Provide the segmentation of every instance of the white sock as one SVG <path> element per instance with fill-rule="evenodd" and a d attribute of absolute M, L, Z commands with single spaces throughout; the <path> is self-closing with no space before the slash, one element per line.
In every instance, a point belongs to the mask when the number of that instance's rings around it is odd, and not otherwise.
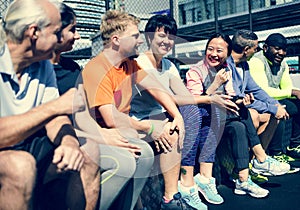
<path fill-rule="evenodd" d="M 180 188 L 182 191 L 190 193 L 190 189 L 193 188 L 197 187 L 196 184 L 193 186 L 188 187 L 184 186 L 180 181 Z"/>
<path fill-rule="evenodd" d="M 210 179 L 206 177 L 201 175 L 201 174 L 198 173 L 196 176 L 196 177 L 201 183 L 206 184 L 210 183 Z"/>

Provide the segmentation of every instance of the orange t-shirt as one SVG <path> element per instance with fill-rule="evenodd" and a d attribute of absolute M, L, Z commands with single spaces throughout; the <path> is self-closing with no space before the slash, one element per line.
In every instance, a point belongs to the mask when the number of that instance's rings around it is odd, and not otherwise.
<path fill-rule="evenodd" d="M 145 77 L 147 73 L 140 68 L 137 64 L 135 60 L 131 60 L 127 59 L 121 64 L 120 68 L 114 67 L 108 60 L 102 52 L 100 54 L 88 62 L 82 72 L 83 82 L 84 88 L 86 92 L 89 106 L 92 110 L 93 108 L 96 114 L 96 118 L 102 117 L 97 116 L 99 114 L 98 109 L 99 106 L 107 104 L 111 104 L 115 105 L 117 109 L 121 112 L 128 114 L 130 109 L 130 105 L 132 94 L 132 85 L 138 83 Z"/>

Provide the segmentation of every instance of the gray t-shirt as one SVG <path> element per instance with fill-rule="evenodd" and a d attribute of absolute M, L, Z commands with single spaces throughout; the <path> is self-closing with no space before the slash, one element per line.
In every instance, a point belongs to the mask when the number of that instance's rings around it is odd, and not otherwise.
<path fill-rule="evenodd" d="M 139 85 L 134 85 L 133 90 L 130 113 L 129 114 L 136 119 L 140 120 L 149 118 L 149 116 L 160 114 L 166 110 L 153 98 L 154 97 L 147 92 L 149 91 L 143 90 Z M 174 94 L 170 87 L 170 82 L 171 78 L 175 77 L 181 79 L 177 68 L 172 62 L 165 58 L 162 59 L 162 69 L 160 70 L 155 69 L 152 64 L 148 57 L 144 54 L 140 54 L 140 56 L 136 59 L 140 67 L 145 70 L 148 74 L 152 74 L 170 94 Z"/>

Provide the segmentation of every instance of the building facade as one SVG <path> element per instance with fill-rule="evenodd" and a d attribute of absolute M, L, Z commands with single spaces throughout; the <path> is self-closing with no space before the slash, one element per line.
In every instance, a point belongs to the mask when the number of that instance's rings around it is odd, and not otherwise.
<path fill-rule="evenodd" d="M 221 17 L 248 12 L 249 4 L 253 10 L 258 9 L 269 8 L 273 6 L 283 5 L 287 3 L 295 2 L 298 0 L 250 0 L 252 1 L 246 0 L 231 0 L 233 1 L 224 0 L 178 0 L 178 8 L 179 25 L 185 25 L 203 21 L 210 20 L 214 19 L 216 14 L 218 18 Z M 217 9 L 215 12 L 215 6 Z"/>
<path fill-rule="evenodd" d="M 178 0 L 178 7 L 174 6 L 178 10 L 173 10 L 174 17 L 178 17 L 177 21 L 179 25 L 178 35 L 181 39 L 181 43 L 176 45 L 175 52 L 175 57 L 186 63 L 193 62 L 203 55 L 206 41 L 213 32 L 221 32 L 232 36 L 236 30 L 247 29 L 257 32 L 260 42 L 263 42 L 270 33 L 279 32 L 288 37 L 288 49 L 287 56 L 297 61 L 299 68 L 300 58 L 300 12 L 300 0 L 217 0 Z"/>

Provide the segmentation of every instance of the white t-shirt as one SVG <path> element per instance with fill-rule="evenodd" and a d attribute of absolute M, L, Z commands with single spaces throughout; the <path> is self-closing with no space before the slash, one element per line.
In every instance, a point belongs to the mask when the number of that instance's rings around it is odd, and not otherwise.
<path fill-rule="evenodd" d="M 55 73 L 52 64 L 47 60 L 42 61 L 34 63 L 28 67 L 23 70 L 20 83 L 14 70 L 9 51 L 6 45 L 1 51 L 0 54 L 0 117 L 15 115 L 24 113 L 35 107 L 59 97 L 56 81 Z"/>
<path fill-rule="evenodd" d="M 240 67 L 236 67 L 237 72 L 238 72 L 242 79 L 244 78 L 244 70 Z"/>
<path fill-rule="evenodd" d="M 150 116 L 160 114 L 166 110 L 146 91 L 142 91 L 138 85 L 133 88 L 133 97 L 131 103 L 130 115 L 139 120 L 147 118 Z M 149 74 L 152 74 L 170 94 L 174 94 L 170 87 L 170 80 L 175 77 L 180 79 L 179 71 L 176 67 L 172 62 L 165 58 L 162 59 L 162 69 L 159 71 L 153 67 L 152 63 L 146 55 L 142 53 L 136 60 L 139 66 L 143 69 Z"/>

